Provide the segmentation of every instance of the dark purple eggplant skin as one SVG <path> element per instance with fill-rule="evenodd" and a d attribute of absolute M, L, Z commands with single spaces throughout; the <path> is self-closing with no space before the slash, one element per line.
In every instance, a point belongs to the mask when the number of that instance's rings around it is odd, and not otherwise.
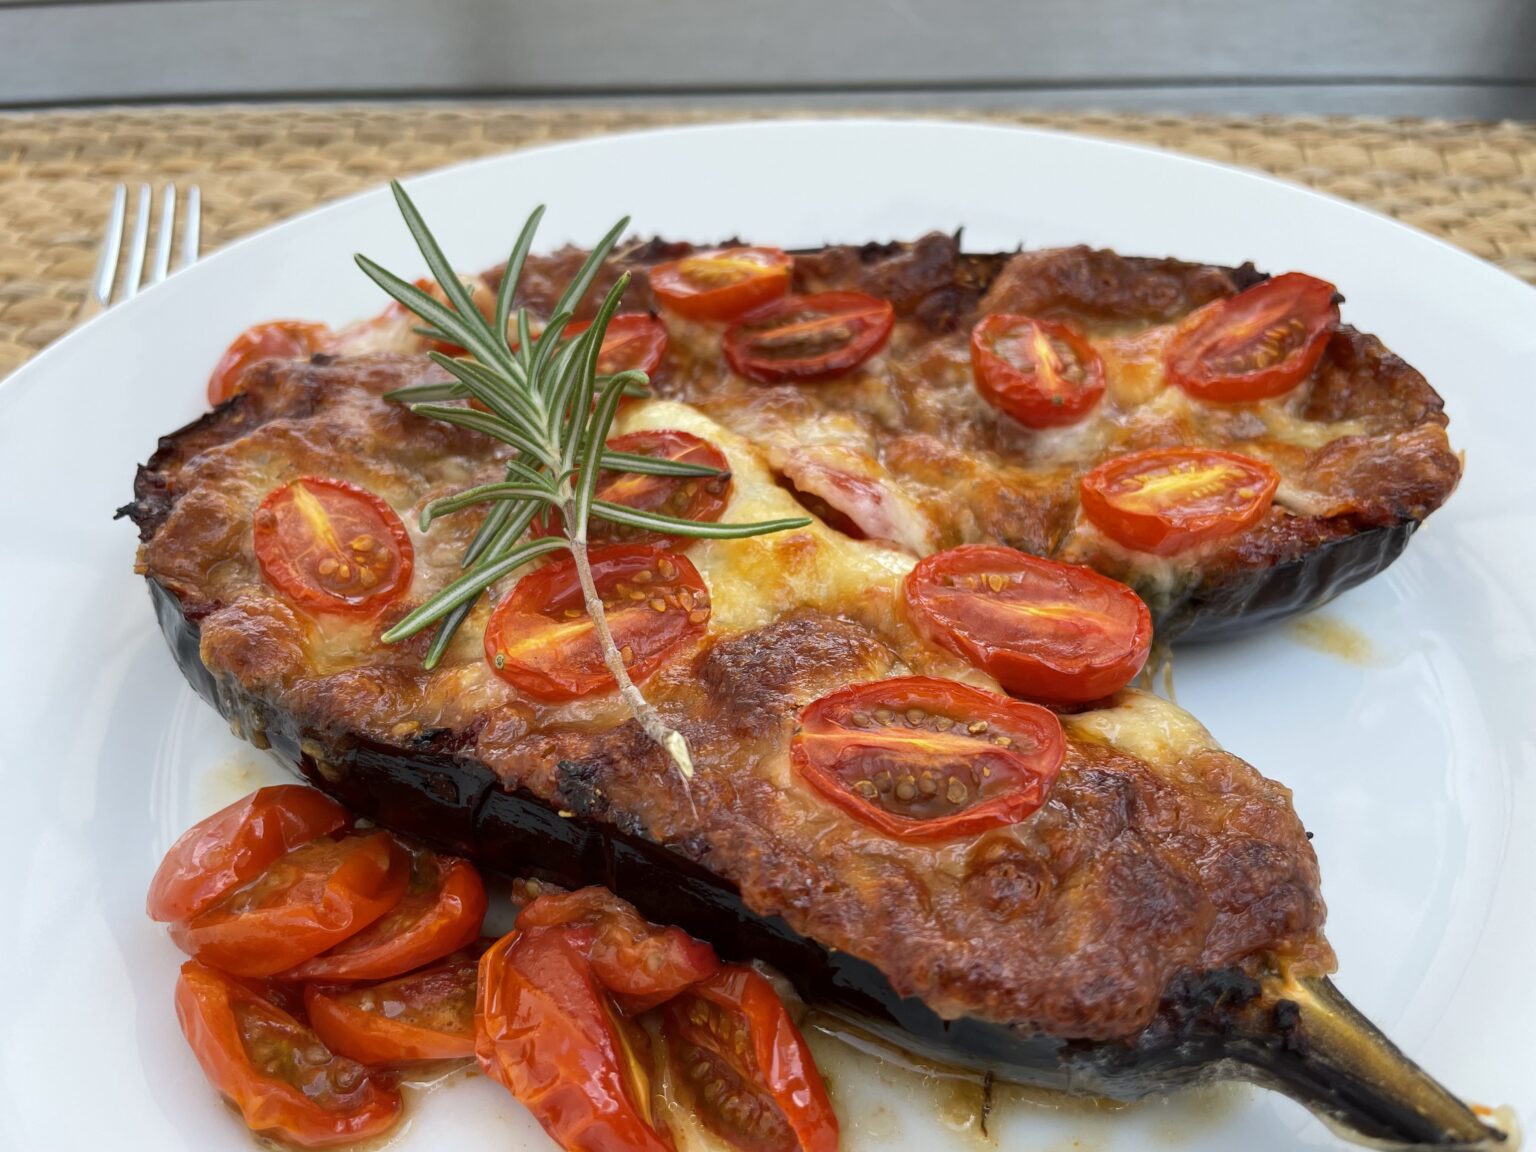
<path fill-rule="evenodd" d="M 181 672 L 198 693 L 258 747 L 266 748 L 359 817 L 508 875 L 543 879 L 567 888 L 601 884 L 635 905 L 648 920 L 675 925 L 708 942 L 728 961 L 768 963 L 788 978 L 806 1003 L 896 1047 L 953 1067 L 1076 1094 L 1136 1099 L 1215 1079 L 1242 1079 L 1280 1090 L 1366 1137 L 1400 1144 L 1454 1147 L 1468 1144 L 1402 1096 L 1383 1092 L 1336 1053 L 1311 1041 L 1299 1005 L 1267 993 L 1261 983 L 1237 968 L 1186 973 L 1167 989 L 1157 1017 L 1144 1031 L 1124 1042 L 1073 1041 L 970 1018 L 943 1020 L 918 999 L 899 996 L 875 967 L 844 952 L 830 952 L 777 917 L 752 914 L 730 883 L 656 842 L 591 817 L 582 799 L 583 764 L 562 762 L 562 794 L 573 807 L 563 814 L 524 790 L 508 790 L 485 764 L 445 748 L 430 731 L 406 747 L 302 731 L 292 716 L 210 672 L 200 658 L 200 632 L 175 597 L 152 579 L 148 582 L 156 617 Z M 1357 1020 L 1393 1058 L 1413 1066 L 1363 1019 Z M 1319 990 L 1351 1011 L 1325 979 Z"/>

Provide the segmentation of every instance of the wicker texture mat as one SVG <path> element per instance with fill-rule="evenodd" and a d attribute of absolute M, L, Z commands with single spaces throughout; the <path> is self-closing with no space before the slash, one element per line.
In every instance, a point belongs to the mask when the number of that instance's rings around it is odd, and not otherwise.
<path fill-rule="evenodd" d="M 307 208 L 405 174 L 489 154 L 575 137 L 683 122 L 761 117 L 739 111 L 625 107 L 456 105 L 304 106 L 120 110 L 0 116 L 0 377 L 71 327 L 93 270 L 112 182 L 174 180 L 203 187 L 205 251 Z M 964 119 L 1039 125 L 1143 143 L 1268 171 L 1349 199 L 1414 224 L 1536 283 L 1536 125 L 1278 118 L 1255 119 L 974 113 Z"/>

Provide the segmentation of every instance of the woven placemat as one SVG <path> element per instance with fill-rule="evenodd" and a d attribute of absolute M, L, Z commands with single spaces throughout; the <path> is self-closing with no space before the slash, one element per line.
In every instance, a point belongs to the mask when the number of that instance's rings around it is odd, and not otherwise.
<path fill-rule="evenodd" d="M 569 138 L 676 123 L 764 117 L 761 112 L 628 106 L 418 104 L 381 106 L 283 106 L 113 110 L 0 116 L 0 377 L 71 327 L 93 269 L 112 182 L 171 180 L 202 185 L 205 251 L 314 205 L 407 174 L 483 155 Z M 970 120 L 1040 125 L 1149 144 L 1264 170 L 1345 197 L 1416 225 L 1536 283 L 1536 125 L 1282 118 L 1238 119 L 1114 115 L 987 113 L 950 114 Z"/>

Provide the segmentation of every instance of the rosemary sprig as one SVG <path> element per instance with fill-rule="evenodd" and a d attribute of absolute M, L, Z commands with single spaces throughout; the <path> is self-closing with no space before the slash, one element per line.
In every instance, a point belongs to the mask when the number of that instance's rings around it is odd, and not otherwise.
<path fill-rule="evenodd" d="M 596 245 L 561 296 L 543 329 L 536 336 L 526 309 L 511 305 L 544 208 L 532 212 L 510 254 L 490 322 L 480 313 L 412 201 L 397 181 L 391 187 L 404 220 L 449 303 L 444 303 L 359 254 L 356 262 L 382 289 L 422 321 L 422 330 L 467 351 L 461 358 L 430 352 L 430 358 L 453 377 L 452 381 L 411 386 L 388 395 L 416 413 L 488 435 L 514 448 L 501 482 L 480 485 L 429 503 L 421 513 L 421 529 L 427 531 L 437 516 L 484 504 L 490 507 L 461 562 L 465 572 L 413 611 L 381 637 L 390 644 L 437 625 L 424 664 L 435 667 L 478 598 L 490 587 L 535 559 L 563 550 L 571 552 L 596 637 L 622 698 L 647 734 L 668 752 L 686 780 L 693 774 L 686 739 L 665 723 L 632 682 L 608 626 L 587 555 L 590 517 L 679 537 L 734 539 L 805 526 L 807 517 L 742 524 L 702 523 L 639 510 L 595 498 L 598 475 L 603 469 L 667 476 L 717 475 L 713 469 L 608 450 L 605 443 L 617 406 L 625 394 L 644 393 L 646 375 L 632 371 L 599 377 L 596 369 L 602 341 L 630 278 L 624 273 L 605 296 L 592 324 L 575 339 L 564 339 L 563 332 L 629 220 L 620 220 Z M 558 511 L 565 536 L 524 538 L 534 519 Z M 453 402 L 477 399 L 487 412 Z"/>

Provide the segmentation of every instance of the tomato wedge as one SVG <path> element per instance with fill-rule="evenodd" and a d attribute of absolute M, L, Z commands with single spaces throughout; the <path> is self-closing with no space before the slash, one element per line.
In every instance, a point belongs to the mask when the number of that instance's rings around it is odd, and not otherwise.
<path fill-rule="evenodd" d="M 710 1130 L 741 1152 L 837 1152 L 840 1128 L 811 1053 L 768 979 L 751 969 L 731 965 L 667 1003 L 662 1010 L 669 1057 L 690 1091 L 698 1116 Z"/>
<path fill-rule="evenodd" d="M 1079 483 L 1084 515 L 1097 527 L 1124 547 L 1160 555 L 1172 555 L 1195 545 L 1233 535 L 1261 519 L 1269 509 L 1280 478 L 1268 463 L 1234 453 L 1202 449 L 1166 449 L 1140 452 L 1108 460 L 1085 475 Z"/>
<path fill-rule="evenodd" d="M 420 846 L 405 847 L 410 859 L 408 884 L 401 900 L 376 921 L 328 951 L 304 962 L 284 976 L 293 980 L 381 980 L 395 977 L 446 956 L 478 939 L 487 905 L 485 887 L 475 867 L 466 860 L 438 855 Z"/>
<path fill-rule="evenodd" d="M 171 925 L 172 939 L 192 957 L 236 976 L 263 977 L 283 972 L 331 948 L 380 918 L 401 900 L 409 875 L 409 858 L 388 833 L 376 832 L 312 841 L 275 860 L 265 870 L 194 917 Z"/>
<path fill-rule="evenodd" d="M 889 301 L 857 292 L 840 291 L 782 297 L 746 314 L 725 334 L 723 348 L 731 368 L 740 375 L 765 383 L 818 381 L 844 375 L 876 353 L 886 343 L 894 324 L 894 308 Z"/>
<path fill-rule="evenodd" d="M 379 497 L 350 483 L 308 475 L 274 490 L 265 497 L 253 517 L 254 548 L 265 579 L 298 606 L 322 612 L 365 616 L 386 604 L 409 587 L 414 557 L 410 539 L 396 512 Z"/>
<path fill-rule="evenodd" d="M 971 338 L 972 369 L 977 389 L 987 402 L 1028 427 L 1038 429 L 1072 424 L 1082 419 L 1099 401 L 1106 387 L 1103 360 L 1078 330 L 1066 323 L 1010 314 L 993 314 L 974 326 Z"/>
<path fill-rule="evenodd" d="M 304 1001 L 311 1027 L 331 1050 L 363 1064 L 384 1065 L 422 1060 L 467 1059 L 475 1055 L 474 1015 L 479 957 L 466 954 L 392 981 L 351 990 L 329 989 L 312 984 L 305 988 Z"/>
<path fill-rule="evenodd" d="M 961 837 L 1023 820 L 1043 803 L 1065 755 L 1064 737 L 1057 717 L 1047 709 L 948 680 L 915 676 L 852 685 L 820 698 L 804 708 L 790 748 L 794 771 L 822 796 L 858 820 L 900 841 L 924 841 Z"/>
<path fill-rule="evenodd" d="M 152 880 L 147 900 L 147 912 L 152 919 L 164 922 L 185 920 L 208 907 L 227 891 L 255 876 L 280 856 L 299 845 L 342 828 L 349 822 L 346 811 L 323 793 L 302 785 L 282 785 L 259 789 L 190 827 L 170 848 Z"/>
<path fill-rule="evenodd" d="M 1339 320 L 1336 288 L 1330 283 L 1303 274 L 1288 273 L 1256 285 L 1232 297 L 1207 304 L 1190 315 L 1180 325 L 1168 347 L 1165 361 L 1168 377 L 1190 394 L 1208 401 L 1231 403 L 1254 401 L 1281 395 L 1297 385 L 1314 371 Z"/>
<path fill-rule="evenodd" d="M 600 472 L 595 499 L 627 507 L 702 522 L 717 522 L 723 514 L 730 498 L 732 482 L 726 457 L 714 443 L 682 430 L 645 430 L 614 437 L 605 444 L 609 450 L 713 468 L 721 474 L 710 477 L 672 477 L 608 470 Z M 594 544 L 639 543 L 665 547 L 683 547 L 691 540 L 593 517 L 588 524 L 589 541 Z M 547 536 L 563 534 L 563 521 L 557 511 L 535 534 Z"/>
<path fill-rule="evenodd" d="M 498 675 L 532 698 L 551 702 L 574 699 L 615 688 L 585 609 L 574 561 L 565 556 L 523 577 L 493 611 L 484 636 L 485 655 Z M 641 545 L 611 545 L 589 552 L 594 584 L 604 604 L 608 625 L 631 677 L 638 681 L 654 672 L 672 654 L 704 633 L 710 614 L 709 592 L 693 564 L 684 556 Z"/>
<path fill-rule="evenodd" d="M 778 248 L 737 247 L 697 252 L 675 261 L 654 266 L 650 272 L 651 286 L 659 300 L 670 309 L 691 319 L 711 321 L 731 320 L 788 292 L 793 259 Z"/>
<path fill-rule="evenodd" d="M 306 359 L 330 346 L 334 335 L 326 325 L 287 320 L 256 325 L 248 329 L 232 342 L 221 358 L 208 381 L 207 396 L 210 403 L 216 406 L 230 399 L 240 391 L 241 379 L 248 368 L 263 361 L 275 359 Z"/>
<path fill-rule="evenodd" d="M 1005 546 L 971 545 L 933 554 L 920 561 L 904 580 L 903 592 L 908 614 L 917 630 L 930 642 L 959 654 L 998 679 L 1010 693 L 1052 703 L 1076 703 L 1100 699 L 1122 689 L 1140 670 L 1149 653 L 1153 627 L 1148 608 L 1133 590 L 1088 568 L 1035 557 Z"/>
<path fill-rule="evenodd" d="M 611 375 L 624 371 L 637 370 L 653 375 L 663 362 L 668 343 L 668 332 L 662 320 L 647 313 L 622 313 L 610 319 L 598 356 L 596 369 L 599 375 Z M 591 326 L 591 321 L 569 324 L 562 335 L 567 339 L 577 337 Z"/>
<path fill-rule="evenodd" d="M 182 966 L 175 997 L 177 1016 L 184 1034 L 208 1080 L 238 1107 L 251 1131 L 308 1148 L 331 1147 L 384 1134 L 398 1121 L 402 1107 L 401 1094 L 358 1063 L 330 1051 L 311 1030 L 237 980 L 191 960 Z"/>

